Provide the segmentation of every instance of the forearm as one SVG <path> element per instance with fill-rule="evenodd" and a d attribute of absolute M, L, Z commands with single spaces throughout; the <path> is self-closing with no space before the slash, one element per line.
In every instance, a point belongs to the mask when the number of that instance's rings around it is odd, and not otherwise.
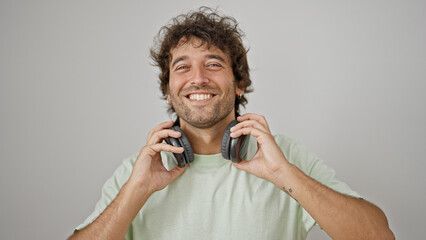
<path fill-rule="evenodd" d="M 77 232 L 69 238 L 70 240 L 87 239 L 101 239 L 105 240 L 114 239 L 123 239 L 131 223 L 150 195 L 149 193 L 142 188 L 139 188 L 134 184 L 127 182 L 122 188 L 116 198 L 95 221 L 82 230 Z"/>
<path fill-rule="evenodd" d="M 390 229 L 385 215 L 379 208 L 368 202 L 362 199 L 353 198 L 334 191 L 312 179 L 297 168 L 296 166 L 290 164 L 280 172 L 279 177 L 275 180 L 274 184 L 295 199 L 316 221 L 333 239 L 393 239 L 394 237 Z"/>

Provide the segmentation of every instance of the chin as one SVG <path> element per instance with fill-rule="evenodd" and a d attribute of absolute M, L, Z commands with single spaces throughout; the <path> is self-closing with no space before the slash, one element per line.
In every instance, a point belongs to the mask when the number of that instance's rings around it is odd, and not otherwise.
<path fill-rule="evenodd" d="M 209 128 L 215 125 L 218 121 L 214 117 L 210 118 L 200 117 L 201 118 L 196 118 L 190 117 L 188 118 L 184 117 L 186 118 L 181 118 L 186 122 L 191 125 L 198 128 Z"/>
<path fill-rule="evenodd" d="M 213 126 L 225 118 L 226 116 L 224 117 L 219 114 L 216 114 L 212 112 L 207 113 L 199 112 L 196 114 L 179 114 L 177 115 L 187 123 L 197 128 L 209 128 Z"/>

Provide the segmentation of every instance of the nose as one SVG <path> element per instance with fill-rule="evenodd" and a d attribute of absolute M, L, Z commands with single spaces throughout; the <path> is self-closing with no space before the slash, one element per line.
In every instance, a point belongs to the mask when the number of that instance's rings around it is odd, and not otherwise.
<path fill-rule="evenodd" d="M 193 68 L 193 74 L 191 80 L 191 84 L 198 85 L 203 85 L 208 83 L 209 81 L 207 77 L 203 68 L 201 67 L 195 67 L 197 68 Z"/>

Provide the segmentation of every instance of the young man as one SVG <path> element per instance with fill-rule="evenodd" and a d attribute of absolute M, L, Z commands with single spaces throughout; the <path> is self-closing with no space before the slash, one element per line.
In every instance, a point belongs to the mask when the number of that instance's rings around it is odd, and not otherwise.
<path fill-rule="evenodd" d="M 154 60 L 160 68 L 161 89 L 170 106 L 169 110 L 176 113 L 179 118 L 178 123 L 170 121 L 159 124 L 149 133 L 146 144 L 138 154 L 124 161 L 104 186 L 102 197 L 95 210 L 77 230 L 71 239 L 276 239 L 304 239 L 311 228 L 317 223 L 334 239 L 394 239 L 386 218 L 380 209 L 361 198 L 345 184 L 337 180 L 333 170 L 324 165 L 319 159 L 294 140 L 282 135 L 272 136 L 265 117 L 254 114 L 239 115 L 239 105 L 247 102 L 244 94 L 250 91 L 251 83 L 245 49 L 241 40 L 241 34 L 234 19 L 221 16 L 207 7 L 173 19 L 173 24 L 162 28 L 159 35 L 159 45 L 150 52 Z M 222 155 L 224 151 L 223 142 L 227 131 L 231 138 L 247 137 L 239 155 L 246 160 L 236 161 L 225 160 Z M 194 152 L 193 161 L 180 168 L 173 154 L 188 154 L 188 147 Z M 191 146 L 178 147 L 162 142 L 168 138 L 181 138 L 184 134 Z M 229 129 L 228 124 L 236 119 L 239 123 Z M 171 127 L 179 123 L 182 132 Z"/>

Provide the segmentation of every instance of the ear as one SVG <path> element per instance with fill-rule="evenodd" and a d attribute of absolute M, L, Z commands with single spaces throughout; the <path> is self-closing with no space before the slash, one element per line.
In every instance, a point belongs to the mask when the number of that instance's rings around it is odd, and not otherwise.
<path fill-rule="evenodd" d="M 245 88 L 243 87 L 238 86 L 243 84 L 241 84 L 241 81 L 239 81 L 235 80 L 235 91 L 237 92 L 235 92 L 237 96 L 239 96 L 243 94 L 244 94 L 245 90 Z"/>
<path fill-rule="evenodd" d="M 242 96 L 240 95 L 244 94 L 244 89 L 242 89 L 237 86 L 236 87 L 236 95 L 238 96 Z"/>

